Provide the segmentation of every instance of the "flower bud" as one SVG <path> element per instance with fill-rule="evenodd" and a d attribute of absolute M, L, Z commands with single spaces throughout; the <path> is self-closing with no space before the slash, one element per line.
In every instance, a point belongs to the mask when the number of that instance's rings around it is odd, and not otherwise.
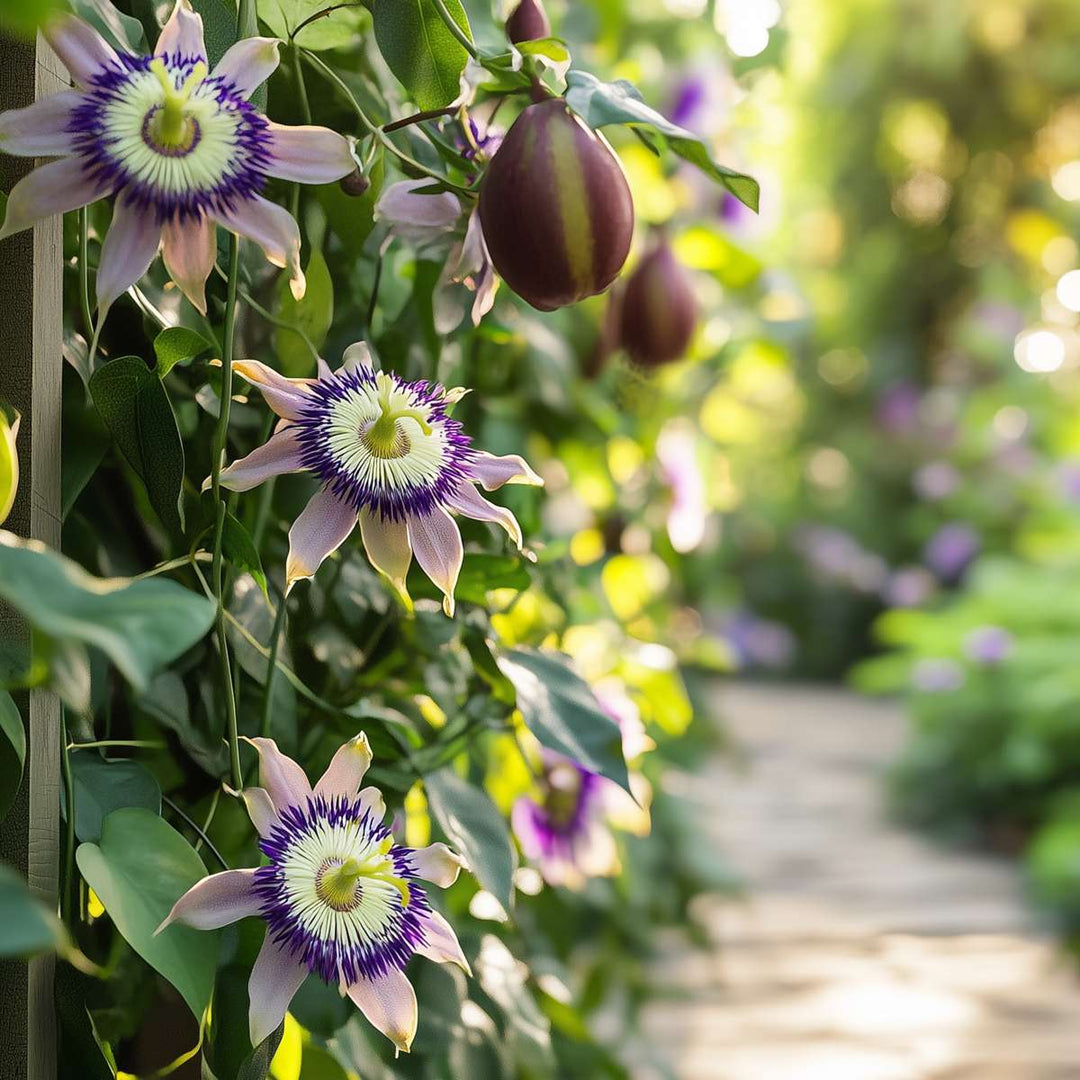
<path fill-rule="evenodd" d="M 510 43 L 517 44 L 527 41 L 538 40 L 549 37 L 551 32 L 550 23 L 540 0 L 521 0 L 506 22 L 506 32 Z"/>
<path fill-rule="evenodd" d="M 340 189 L 347 195 L 354 197 L 359 197 L 366 193 L 370 187 L 370 181 L 360 169 L 355 169 L 353 172 L 342 178 L 339 182 Z"/>
<path fill-rule="evenodd" d="M 676 259 L 666 240 L 662 240 L 643 257 L 626 282 L 620 306 L 619 341 L 632 360 L 646 367 L 652 367 L 678 359 L 684 354 L 693 335 L 697 319 L 697 305 L 689 276 Z"/>
<path fill-rule="evenodd" d="M 478 204 L 484 236 L 495 268 L 512 290 L 539 310 L 554 310 L 605 290 L 616 277 L 628 254 L 633 228 L 633 205 L 630 190 L 619 162 L 606 141 L 572 113 L 563 98 L 553 98 L 528 106 L 515 121 L 487 168 Z"/>

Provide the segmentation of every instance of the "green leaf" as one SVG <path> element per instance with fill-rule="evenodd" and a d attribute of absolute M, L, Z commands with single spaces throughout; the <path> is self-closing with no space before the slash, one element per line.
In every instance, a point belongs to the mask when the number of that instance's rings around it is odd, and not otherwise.
<path fill-rule="evenodd" d="M 154 932 L 180 897 L 207 873 L 201 859 L 187 841 L 160 817 L 143 808 L 126 808 L 115 811 L 104 819 L 100 844 L 82 843 L 75 852 L 79 871 L 100 899 L 114 925 L 133 949 L 177 989 L 197 1019 L 201 1019 L 211 998 L 218 953 L 219 933 L 174 924 L 155 937 Z"/>
<path fill-rule="evenodd" d="M 266 1080 L 274 1056 L 281 1042 L 285 1026 L 283 1022 L 261 1042 L 241 1064 L 236 1075 L 236 1080 Z"/>
<path fill-rule="evenodd" d="M 25 731 L 20 714 L 10 694 L 6 691 L 0 690 L 0 821 L 5 817 L 18 791 L 22 777 L 26 750 Z"/>
<path fill-rule="evenodd" d="M 373 0 L 372 9 L 376 41 L 385 61 L 421 110 L 444 108 L 456 99 L 460 92 L 460 77 L 469 59 L 468 53 L 447 27 L 432 0 Z M 446 7 L 454 21 L 472 41 L 472 36 L 466 13 L 458 0 L 445 0 Z"/>
<path fill-rule="evenodd" d="M 516 688 L 518 706 L 528 727 L 543 745 L 614 781 L 630 791 L 619 725 L 604 712 L 588 684 L 577 674 L 569 657 L 559 652 L 518 648 L 510 650 L 498 658 L 499 667 Z"/>
<path fill-rule="evenodd" d="M 350 46 L 366 26 L 366 13 L 360 6 L 343 7 L 313 21 L 296 36 L 296 44 L 315 51 Z M 307 18 L 333 6 L 328 0 L 257 0 L 258 15 L 277 37 L 288 40 L 292 31 Z"/>
<path fill-rule="evenodd" d="M 586 71 L 572 70 L 566 75 L 567 89 L 566 99 L 571 108 L 594 129 L 614 124 L 647 127 L 662 137 L 673 152 L 697 167 L 723 186 L 743 203 L 756 212 L 759 201 L 759 185 L 752 177 L 727 168 L 713 161 L 704 143 L 691 132 L 671 122 L 645 103 L 636 87 L 624 79 L 607 84 Z"/>
<path fill-rule="evenodd" d="M 236 13 L 232 6 L 225 3 L 221 0 L 191 0 L 192 9 L 202 17 L 205 43 L 209 67 L 212 71 L 224 54 L 237 40 L 237 22 Z M 253 27 L 249 32 L 250 36 L 257 34 L 257 29 Z"/>
<path fill-rule="evenodd" d="M 181 326 L 174 326 L 162 330 L 155 339 L 153 345 L 157 362 L 156 371 L 159 378 L 164 379 L 172 368 L 178 363 L 184 363 L 215 347 L 200 334 L 189 328 Z"/>
<path fill-rule="evenodd" d="M 153 774 L 140 762 L 127 759 L 105 760 L 92 750 L 72 752 L 70 756 L 74 791 L 75 831 L 79 841 L 100 841 L 103 820 L 110 812 L 125 807 L 140 807 L 160 815 L 161 791 Z"/>
<path fill-rule="evenodd" d="M 90 388 L 94 403 L 123 454 L 145 483 L 151 503 L 164 525 L 172 532 L 183 532 L 181 494 L 184 471 L 184 452 L 169 399 L 161 380 L 137 356 L 125 356 L 112 361 L 95 372 L 90 379 Z"/>
<path fill-rule="evenodd" d="M 65 945 L 66 936 L 58 919 L 46 906 L 31 893 L 24 879 L 10 866 L 0 864 L 0 958 L 27 958 L 36 954 L 60 949 Z"/>
<path fill-rule="evenodd" d="M 83 974 L 66 963 L 56 966 L 54 986 L 54 999 L 56 1007 L 58 1027 L 57 1049 L 58 1059 L 57 1080 L 114 1080 L 116 1070 L 111 1061 L 111 1055 L 98 1033 L 86 1002 L 95 1000 L 100 990 L 100 982 Z"/>
<path fill-rule="evenodd" d="M 269 600 L 267 581 L 260 557 L 253 540 L 245 526 L 232 513 L 226 513 L 223 530 L 222 543 L 224 556 L 236 571 L 249 573 L 259 586 L 264 596 Z"/>
<path fill-rule="evenodd" d="M 52 638 L 95 646 L 103 651 L 137 690 L 145 690 L 154 671 L 171 661 L 204 636 L 214 619 L 214 604 L 174 582 L 158 578 L 136 581 L 94 578 L 75 563 L 41 545 L 0 530 L 0 595 L 20 611 L 33 627 Z"/>
<path fill-rule="evenodd" d="M 148 51 L 144 28 L 139 20 L 122 13 L 108 0 L 71 0 L 70 6 L 75 15 L 92 26 L 114 47 L 125 53 L 138 55 Z"/>
<path fill-rule="evenodd" d="M 276 317 L 296 327 L 303 332 L 316 350 L 321 349 L 333 320 L 334 300 L 333 283 L 322 251 L 314 250 L 305 269 L 307 285 L 304 297 L 298 301 L 294 299 L 284 276 L 279 281 L 274 313 Z M 274 327 L 274 351 L 279 362 L 276 366 L 288 377 L 303 377 L 314 373 L 316 361 L 304 340 L 296 331 L 280 327 Z"/>
<path fill-rule="evenodd" d="M 354 259 L 359 259 L 363 254 L 364 245 L 374 226 L 374 207 L 382 189 L 385 171 L 384 152 L 380 146 L 366 174 L 371 186 L 360 196 L 350 196 L 343 192 L 338 184 L 319 185 L 316 189 L 317 197 L 326 213 L 331 229 L 341 242 L 347 253 Z"/>
<path fill-rule="evenodd" d="M 479 883 L 496 897 L 507 911 L 513 905 L 513 874 L 516 864 L 516 855 L 505 820 L 486 793 L 463 780 L 449 767 L 423 777 L 430 809 L 451 843 L 461 851 Z"/>

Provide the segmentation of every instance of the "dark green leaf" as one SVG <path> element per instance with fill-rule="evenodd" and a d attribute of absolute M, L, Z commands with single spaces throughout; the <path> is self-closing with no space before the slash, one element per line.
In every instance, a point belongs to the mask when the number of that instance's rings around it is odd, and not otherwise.
<path fill-rule="evenodd" d="M 90 381 L 90 389 L 95 405 L 127 460 L 144 481 L 153 507 L 167 528 L 175 532 L 183 532 L 181 493 L 184 471 L 184 452 L 168 396 L 159 378 L 137 356 L 125 356 L 112 361 L 94 373 Z"/>
<path fill-rule="evenodd" d="M 284 276 L 280 278 L 274 315 L 303 333 L 316 351 L 322 348 L 333 320 L 334 300 L 333 283 L 324 257 L 318 249 L 311 254 L 305 273 L 307 284 L 304 297 L 298 301 L 294 299 Z M 274 349 L 280 370 L 288 377 L 301 377 L 315 374 L 316 361 L 311 350 L 296 330 L 274 327 Z"/>
<path fill-rule="evenodd" d="M 236 1075 L 236 1080 L 266 1080 L 274 1056 L 281 1042 L 284 1031 L 284 1022 L 261 1042 L 242 1063 Z"/>
<path fill-rule="evenodd" d="M 673 152 L 696 166 L 722 185 L 744 204 L 757 212 L 759 199 L 759 185 L 753 178 L 720 165 L 713 161 L 706 146 L 691 132 L 673 123 L 643 102 L 639 90 L 626 80 L 604 83 L 589 72 L 573 70 L 567 73 L 567 102 L 592 128 L 599 128 L 608 125 L 644 125 L 663 137 Z"/>
<path fill-rule="evenodd" d="M 374 207 L 382 189 L 385 171 L 383 150 L 379 148 L 367 173 L 370 186 L 361 196 L 351 196 L 342 191 L 338 184 L 320 185 L 316 190 L 319 201 L 326 212 L 330 227 L 350 256 L 359 259 L 363 253 L 364 245 L 374 226 Z"/>
<path fill-rule="evenodd" d="M 516 855 L 505 820 L 486 793 L 463 780 L 450 768 L 444 768 L 425 777 L 424 782 L 431 811 L 452 844 L 462 852 L 477 880 L 509 911 L 513 900 L 513 874 L 516 863 Z"/>
<path fill-rule="evenodd" d="M 159 378 L 164 379 L 172 368 L 178 363 L 184 363 L 215 347 L 201 335 L 195 331 L 183 326 L 176 326 L 163 329 L 155 339 L 153 345 L 157 361 L 156 372 Z"/>
<path fill-rule="evenodd" d="M 64 519 L 95 473 L 111 444 L 112 440 L 96 409 L 70 395 L 65 394 L 63 405 L 63 437 L 61 441 L 61 514 Z"/>
<path fill-rule="evenodd" d="M 75 15 L 92 26 L 114 47 L 125 53 L 140 54 L 148 51 L 145 35 L 142 25 L 138 20 L 121 12 L 108 0 L 70 0 L 70 5 Z"/>
<path fill-rule="evenodd" d="M 259 586 L 264 596 L 269 600 L 266 577 L 262 566 L 260 557 L 252 538 L 242 523 L 229 512 L 225 516 L 222 541 L 225 558 L 232 564 L 233 568 L 241 572 L 249 573 Z"/>
<path fill-rule="evenodd" d="M 432 0 L 373 0 L 372 9 L 376 41 L 387 64 L 419 108 L 425 110 L 446 107 L 460 94 L 460 77 L 469 58 L 465 49 L 446 26 Z M 467 15 L 458 0 L 445 0 L 445 5 L 454 21 L 472 41 Z"/>
<path fill-rule="evenodd" d="M 629 791 L 629 783 L 618 724 L 604 712 L 588 684 L 577 674 L 569 657 L 557 652 L 519 648 L 510 650 L 498 659 L 499 666 L 516 688 L 518 705 L 526 724 L 543 745 L 614 781 Z"/>
<path fill-rule="evenodd" d="M 10 694 L 6 691 L 0 690 L 0 821 L 4 818 L 14 799 L 21 783 L 25 757 L 25 731 L 20 714 Z"/>
<path fill-rule="evenodd" d="M 124 759 L 111 761 L 102 758 L 92 750 L 72 752 L 70 756 L 74 791 L 75 817 L 75 831 L 79 841 L 100 841 L 103 818 L 113 811 L 125 807 L 141 807 L 155 814 L 160 814 L 161 796 L 159 785 L 151 772 L 138 761 Z"/>
<path fill-rule="evenodd" d="M 58 1025 L 58 1080 L 113 1080 L 116 1071 L 111 1062 L 111 1056 L 99 1037 L 87 1005 L 100 990 L 100 982 L 82 974 L 67 964 L 59 964 L 55 970 L 54 993 Z"/>
<path fill-rule="evenodd" d="M 129 945 L 177 989 L 197 1019 L 201 1019 L 210 1000 L 217 960 L 219 933 L 173 924 L 155 937 L 154 932 L 179 898 L 207 873 L 201 859 L 185 839 L 160 817 L 142 808 L 125 808 L 113 812 L 103 822 L 101 844 L 82 843 L 76 853 L 78 868 Z"/>
<path fill-rule="evenodd" d="M 208 631 L 214 616 L 213 603 L 173 582 L 157 578 L 138 581 L 94 578 L 75 563 L 34 542 L 0 531 L 0 596 L 12 603 L 39 632 L 60 640 L 79 642 L 102 649 L 137 690 L 145 689 L 154 670 L 166 664 L 199 640 Z"/>
<path fill-rule="evenodd" d="M 13 868 L 0 863 L 0 958 L 24 958 L 61 948 L 66 940 L 63 929 L 57 918 L 42 902 L 32 895 L 25 881 Z"/>
<path fill-rule="evenodd" d="M 192 7 L 202 18 L 208 62 L 212 71 L 223 55 L 237 41 L 237 19 L 234 6 L 219 0 L 191 0 Z M 257 27 L 254 25 L 241 36 L 257 35 Z M 252 20 L 254 24 L 254 11 Z"/>

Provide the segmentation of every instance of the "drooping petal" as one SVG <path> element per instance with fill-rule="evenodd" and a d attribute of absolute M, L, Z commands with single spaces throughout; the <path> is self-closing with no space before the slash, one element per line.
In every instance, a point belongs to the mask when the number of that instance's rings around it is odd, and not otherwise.
<path fill-rule="evenodd" d="M 288 211 L 260 196 L 237 200 L 232 207 L 216 209 L 216 218 L 225 228 L 251 240 L 259 246 L 272 264 L 289 270 L 291 292 L 296 300 L 302 299 L 306 290 L 306 283 L 300 264 L 300 234 L 297 224 Z"/>
<path fill-rule="evenodd" d="M 326 771 L 314 787 L 314 794 L 326 796 L 343 795 L 351 799 L 356 795 L 372 759 L 372 751 L 366 734 L 361 732 L 338 749 Z"/>
<path fill-rule="evenodd" d="M 418 242 L 430 241 L 453 229 L 460 217 L 461 207 L 457 198 L 449 192 L 421 194 L 418 189 L 432 186 L 429 179 L 403 181 L 392 184 L 383 191 L 376 204 L 374 214 L 376 220 L 385 220 L 396 235 Z"/>
<path fill-rule="evenodd" d="M 192 9 L 189 0 L 177 0 L 169 19 L 160 34 L 154 52 L 155 57 L 167 54 L 173 57 L 200 59 L 206 62 L 207 56 L 204 41 L 202 17 Z"/>
<path fill-rule="evenodd" d="M 418 876 L 442 888 L 447 888 L 456 882 L 461 870 L 467 867 L 464 859 L 442 842 L 437 842 L 423 848 L 415 849 L 410 854 Z"/>
<path fill-rule="evenodd" d="M 619 872 L 620 864 L 617 848 L 612 833 L 602 822 L 594 821 L 588 827 L 584 836 L 574 847 L 575 860 L 582 873 L 587 877 L 612 876 Z"/>
<path fill-rule="evenodd" d="M 121 63 L 116 52 L 94 28 L 72 15 L 62 14 L 42 30 L 45 37 L 66 67 L 76 83 L 85 85 L 102 70 L 109 67 L 120 68 Z"/>
<path fill-rule="evenodd" d="M 248 491 L 274 476 L 303 471 L 300 446 L 295 429 L 291 427 L 274 433 L 266 443 L 246 456 L 232 463 L 220 472 L 221 485 L 231 491 Z"/>
<path fill-rule="evenodd" d="M 369 559 L 373 566 L 386 577 L 408 607 L 412 605 L 406 587 L 406 578 L 412 559 L 412 549 L 409 539 L 408 529 L 404 521 L 394 521 L 372 512 L 366 507 L 361 510 L 359 518 L 363 543 Z"/>
<path fill-rule="evenodd" d="M 360 812 L 368 811 L 375 820 L 381 821 L 385 816 L 386 810 L 384 798 L 380 790 L 372 785 L 361 790 L 357 798 Z"/>
<path fill-rule="evenodd" d="M 288 807 L 304 803 L 313 794 L 306 774 L 298 764 L 279 750 L 274 740 L 262 737 L 246 739 L 260 754 L 260 783 L 269 795 L 275 809 L 279 814 Z"/>
<path fill-rule="evenodd" d="M 182 223 L 175 218 L 167 222 L 163 230 L 163 260 L 169 275 L 196 309 L 206 316 L 205 284 L 213 268 L 216 257 L 216 226 L 207 216 L 203 215 L 195 219 L 187 219 Z"/>
<path fill-rule="evenodd" d="M 357 510 L 351 503 L 340 498 L 325 487 L 314 496 L 294 523 L 289 533 L 290 547 L 286 567 L 286 590 L 290 589 L 297 581 L 314 576 L 322 562 L 345 541 L 357 524 Z"/>
<path fill-rule="evenodd" d="M 509 483 L 543 486 L 543 479 L 518 455 L 508 455 L 498 456 L 481 451 L 470 462 L 470 471 L 475 478 L 486 490 L 491 491 Z"/>
<path fill-rule="evenodd" d="M 275 38 L 253 37 L 238 41 L 227 50 L 213 70 L 212 75 L 231 83 L 240 95 L 247 99 L 276 69 L 280 61 L 278 49 L 280 42 Z"/>
<path fill-rule="evenodd" d="M 467 974 L 472 975 L 471 968 L 462 950 L 455 933 L 444 917 L 437 912 L 431 911 L 424 920 L 426 944 L 416 948 L 417 953 L 439 963 L 457 963 Z"/>
<path fill-rule="evenodd" d="M 320 184 L 333 182 L 354 171 L 357 167 L 348 142 L 343 136 L 327 128 L 318 126 L 289 126 L 268 122 L 270 138 L 269 159 L 265 170 L 272 176 L 301 183 Z"/>
<path fill-rule="evenodd" d="M 121 198 L 115 204 L 112 221 L 102 246 L 96 282 L 98 307 L 103 313 L 121 295 L 145 274 L 157 253 L 162 238 L 162 227 L 152 209 L 141 207 Z"/>
<path fill-rule="evenodd" d="M 278 822 L 278 815 L 268 791 L 263 787 L 251 786 L 238 793 L 233 792 L 229 788 L 231 794 L 238 794 L 243 800 L 250 819 L 260 836 L 264 838 L 269 836 Z"/>
<path fill-rule="evenodd" d="M 408 1052 L 417 1028 L 418 1012 L 415 993 L 404 973 L 397 969 L 392 969 L 378 979 L 361 979 L 349 986 L 348 994 L 372 1025 L 388 1037 L 399 1050 Z"/>
<path fill-rule="evenodd" d="M 520 550 L 523 542 L 520 526 L 512 512 L 505 508 L 489 502 L 478 493 L 471 482 L 464 482 L 452 491 L 448 498 L 449 506 L 473 520 L 495 522 L 501 525 Z"/>
<path fill-rule="evenodd" d="M 213 930 L 233 923 L 244 917 L 258 914 L 260 901 L 254 890 L 255 869 L 241 869 L 225 871 L 204 877 L 189 889 L 174 905 L 169 914 L 155 932 L 155 936 L 176 922 L 202 930 Z"/>
<path fill-rule="evenodd" d="M 0 151 L 12 155 L 33 157 L 67 155 L 74 151 L 74 137 L 68 130 L 72 111 L 80 102 L 81 96 L 75 91 L 65 91 L 40 100 L 27 107 L 0 112 Z"/>
<path fill-rule="evenodd" d="M 257 1046 L 281 1024 L 289 1005 L 308 973 L 308 966 L 289 954 L 287 949 L 275 943 L 268 931 L 252 970 L 248 985 L 249 1005 L 249 1034 L 252 1047 Z"/>
<path fill-rule="evenodd" d="M 425 516 L 410 516 L 408 520 L 409 541 L 421 567 L 432 581 L 444 594 L 444 610 L 448 616 L 453 617 L 455 604 L 453 595 L 463 558 L 463 548 L 460 533 L 455 523 L 444 510 L 437 508 Z"/>
<path fill-rule="evenodd" d="M 327 362 L 321 355 L 316 358 L 317 374 L 317 380 L 323 380 L 332 378 L 333 374 L 332 370 Z"/>
<path fill-rule="evenodd" d="M 36 168 L 13 187 L 8 196 L 5 221 L 0 231 L 0 240 L 31 226 L 41 220 L 94 202 L 111 192 L 113 181 L 89 177 L 78 158 L 63 158 Z"/>
<path fill-rule="evenodd" d="M 234 371 L 251 383 L 258 386 L 268 404 L 278 416 L 291 420 L 297 420 L 306 404 L 310 402 L 310 393 L 307 388 L 311 380 L 303 379 L 291 379 L 282 375 L 272 368 L 254 359 L 234 362 Z"/>
<path fill-rule="evenodd" d="M 347 347 L 344 351 L 340 371 L 347 372 L 361 369 L 374 370 L 374 365 L 369 346 L 365 341 L 358 341 Z"/>

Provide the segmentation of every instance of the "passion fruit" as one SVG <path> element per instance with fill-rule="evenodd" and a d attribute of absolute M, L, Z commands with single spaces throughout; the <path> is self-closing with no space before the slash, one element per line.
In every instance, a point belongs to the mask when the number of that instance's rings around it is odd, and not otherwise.
<path fill-rule="evenodd" d="M 676 360 L 683 356 L 692 338 L 697 321 L 698 309 L 690 277 L 678 261 L 666 239 L 661 239 L 647 252 L 627 279 L 620 302 L 619 342 L 633 361 L 646 367 L 653 367 Z"/>
<path fill-rule="evenodd" d="M 509 41 L 514 44 L 550 37 L 551 29 L 549 20 L 541 0 L 521 0 L 506 22 L 506 33 Z"/>
<path fill-rule="evenodd" d="M 552 98 L 529 106 L 517 118 L 488 166 L 481 188 L 479 210 L 484 237 L 496 270 L 513 291 L 539 310 L 552 310 L 604 291 L 619 274 L 629 250 L 633 229 L 633 205 L 630 190 L 620 164 L 607 142 L 572 112 L 563 98 Z"/>

